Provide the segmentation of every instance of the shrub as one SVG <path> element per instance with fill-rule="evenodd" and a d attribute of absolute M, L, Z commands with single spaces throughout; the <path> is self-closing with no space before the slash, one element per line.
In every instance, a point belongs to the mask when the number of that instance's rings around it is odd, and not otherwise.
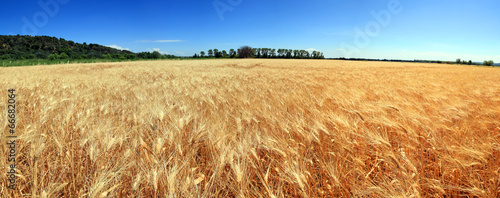
<path fill-rule="evenodd" d="M 59 56 L 56 54 L 50 54 L 48 57 L 49 60 L 54 60 L 59 59 Z"/>
<path fill-rule="evenodd" d="M 137 58 L 135 54 L 127 54 L 125 55 L 126 59 L 133 59 Z"/>
<path fill-rule="evenodd" d="M 47 57 L 47 55 L 46 54 L 41 52 L 37 52 L 36 54 L 35 52 L 35 56 L 40 59 L 46 59 Z"/>
<path fill-rule="evenodd" d="M 28 59 L 32 59 L 36 58 L 34 54 L 28 54 L 24 56 L 26 57 L 24 58 Z"/>
<path fill-rule="evenodd" d="M 3 60 L 12 59 L 12 56 L 8 54 L 5 54 L 1 57 Z"/>
<path fill-rule="evenodd" d="M 61 59 L 67 59 L 70 57 L 65 53 L 64 52 L 60 54 L 59 57 Z"/>

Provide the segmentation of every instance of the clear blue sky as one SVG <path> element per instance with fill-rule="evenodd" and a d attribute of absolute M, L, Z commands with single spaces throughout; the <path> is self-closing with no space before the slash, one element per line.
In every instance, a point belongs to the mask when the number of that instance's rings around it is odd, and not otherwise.
<path fill-rule="evenodd" d="M 459 58 L 476 61 L 491 60 L 500 63 L 500 0 L 479 0 L 475 1 L 457 0 L 268 0 L 171 0 L 156 1 L 146 0 L 141 1 L 117 0 L 65 0 L 17 1 L 10 0 L 0 2 L 0 35 L 20 34 L 45 35 L 60 37 L 78 42 L 96 43 L 104 45 L 126 48 L 134 52 L 156 50 L 165 53 L 180 55 L 191 55 L 214 48 L 227 50 L 245 45 L 256 47 L 299 49 L 316 49 L 323 52 L 326 57 L 354 57 L 398 59 L 429 59 L 452 60 Z M 386 14 L 379 17 L 373 16 L 372 12 Z M 39 2 L 47 4 L 41 6 Z"/>

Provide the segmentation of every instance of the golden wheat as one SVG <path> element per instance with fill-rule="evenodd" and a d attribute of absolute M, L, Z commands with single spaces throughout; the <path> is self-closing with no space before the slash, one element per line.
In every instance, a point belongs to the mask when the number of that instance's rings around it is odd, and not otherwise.
<path fill-rule="evenodd" d="M 500 69 L 494 68 L 430 64 L 317 60 L 191 60 L 108 63 L 0 68 L 1 147 L 0 156 L 2 167 L 0 194 L 4 197 L 277 197 L 457 197 L 463 196 L 500 197 Z M 17 88 L 17 190 L 7 189 L 7 92 L 8 88 Z"/>

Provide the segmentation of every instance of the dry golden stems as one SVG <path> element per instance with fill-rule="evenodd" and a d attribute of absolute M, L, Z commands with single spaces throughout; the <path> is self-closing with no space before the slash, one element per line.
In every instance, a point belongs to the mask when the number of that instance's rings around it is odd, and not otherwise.
<path fill-rule="evenodd" d="M 2 68 L 0 72 L 0 97 L 7 97 L 7 88 L 16 87 L 18 91 L 18 169 L 17 190 L 8 190 L 3 184 L 0 193 L 4 196 L 74 197 L 174 197 L 342 197 L 355 196 L 385 197 L 389 196 L 420 197 L 465 196 L 500 197 L 500 70 L 493 68 L 430 64 L 312 60 L 248 60 L 202 60 L 156 61 Z M 0 148 L 0 161 L 6 162 L 6 146 Z M 0 110 L 5 113 L 6 99 L 0 99 Z M 1 126 L 6 130 L 5 117 L 2 113 Z M 0 181 L 6 183 L 6 174 L 2 174 Z"/>

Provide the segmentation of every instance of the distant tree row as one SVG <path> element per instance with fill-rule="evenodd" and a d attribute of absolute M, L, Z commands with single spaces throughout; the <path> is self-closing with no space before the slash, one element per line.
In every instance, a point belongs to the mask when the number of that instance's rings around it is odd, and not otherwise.
<path fill-rule="evenodd" d="M 459 64 L 472 65 L 474 64 L 471 60 L 467 61 L 459 59 L 456 59 L 456 62 L 454 63 Z M 483 63 L 484 66 L 492 66 L 494 65 L 494 61 L 492 60 L 485 60 Z M 480 63 L 476 63 L 475 65 L 480 65 Z"/>
<path fill-rule="evenodd" d="M 418 59 L 413 60 L 409 60 L 391 59 L 378 59 L 358 58 L 347 58 L 342 57 L 338 58 L 332 58 L 330 59 L 339 60 L 343 60 L 362 61 L 378 61 L 397 62 L 409 62 L 426 63 L 430 63 L 449 64 L 455 64 L 474 65 L 478 65 L 493 66 L 494 64 L 493 60 L 485 61 L 482 64 L 477 62 L 472 62 L 472 60 L 467 61 L 459 59 L 458 58 L 455 62 L 451 61 L 431 60 L 416 60 Z"/>
<path fill-rule="evenodd" d="M 206 57 L 205 54 L 209 57 L 222 58 L 282 58 L 305 59 L 324 59 L 323 53 L 315 50 L 311 52 L 304 50 L 281 49 L 263 48 L 252 48 L 249 46 L 243 46 L 236 50 L 230 49 L 228 53 L 225 49 L 221 51 L 218 49 L 209 49 L 206 54 L 205 51 L 202 51 L 198 54 L 195 53 L 193 57 L 195 58 L 202 57 Z"/>

